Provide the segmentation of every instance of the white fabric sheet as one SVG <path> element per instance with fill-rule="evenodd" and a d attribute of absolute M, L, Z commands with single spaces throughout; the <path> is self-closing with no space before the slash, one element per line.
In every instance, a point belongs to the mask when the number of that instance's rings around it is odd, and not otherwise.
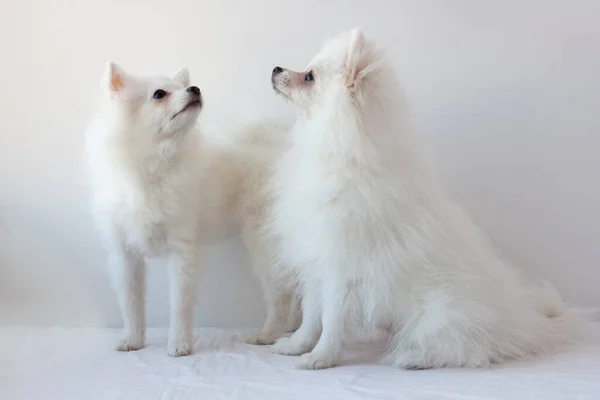
<path fill-rule="evenodd" d="M 137 352 L 123 353 L 113 351 L 113 346 L 119 335 L 119 331 L 82 328 L 42 328 L 2 327 L 0 331 L 0 400 L 36 399 L 87 400 L 252 399 L 269 400 L 372 399 L 376 400 L 425 399 L 545 399 L 600 399 L 600 340 L 555 356 L 500 366 L 484 370 L 440 370 L 406 371 L 374 364 L 377 353 L 373 344 L 354 346 L 342 366 L 323 371 L 301 371 L 293 369 L 296 358 L 271 354 L 269 348 L 243 344 L 240 332 L 202 328 L 196 332 L 195 355 L 176 359 L 166 356 L 166 330 L 150 329 L 148 333 L 148 347 Z M 600 334 L 600 324 L 596 332 Z"/>

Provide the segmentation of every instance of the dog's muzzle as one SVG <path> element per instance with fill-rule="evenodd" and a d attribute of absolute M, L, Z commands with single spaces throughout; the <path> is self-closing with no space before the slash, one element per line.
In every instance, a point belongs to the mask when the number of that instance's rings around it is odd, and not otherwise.
<path fill-rule="evenodd" d="M 273 69 L 272 73 L 272 77 L 276 77 L 275 76 L 280 74 L 285 71 L 284 70 L 284 69 L 278 66 L 277 66 Z"/>
<path fill-rule="evenodd" d="M 278 94 L 283 94 L 279 87 L 278 83 L 281 79 L 283 77 L 279 76 L 285 71 L 285 69 L 278 66 L 276 66 L 272 71 L 271 80 L 272 86 L 275 92 L 280 93 Z"/>

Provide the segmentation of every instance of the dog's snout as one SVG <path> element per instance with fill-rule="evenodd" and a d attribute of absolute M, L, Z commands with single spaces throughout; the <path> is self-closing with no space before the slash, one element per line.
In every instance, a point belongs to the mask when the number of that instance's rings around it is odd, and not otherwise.
<path fill-rule="evenodd" d="M 273 75 L 277 75 L 283 72 L 284 70 L 284 69 L 278 66 L 277 66 L 273 69 L 272 74 Z"/>
<path fill-rule="evenodd" d="M 197 96 L 200 96 L 201 92 L 199 88 L 196 86 L 191 86 L 187 88 L 186 91 L 192 93 Z"/>

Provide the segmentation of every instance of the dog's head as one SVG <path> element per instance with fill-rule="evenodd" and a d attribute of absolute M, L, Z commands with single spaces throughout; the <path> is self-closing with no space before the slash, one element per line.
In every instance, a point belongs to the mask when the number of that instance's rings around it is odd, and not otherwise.
<path fill-rule="evenodd" d="M 128 73 L 121 67 L 113 63 L 107 63 L 104 77 L 105 97 L 114 110 L 113 116 L 118 119 L 123 125 L 120 130 L 123 134 L 142 135 L 159 141 L 163 139 L 170 139 L 181 132 L 185 132 L 195 124 L 199 115 L 203 102 L 200 90 L 197 86 L 191 86 L 189 73 L 187 69 L 179 70 L 172 78 L 157 76 L 140 77 Z"/>
<path fill-rule="evenodd" d="M 354 97 L 359 96 L 364 87 L 363 83 L 373 69 L 378 58 L 374 51 L 374 47 L 370 42 L 366 41 L 361 30 L 357 28 L 340 34 L 327 42 L 319 52 L 302 72 L 296 72 L 280 67 L 274 67 L 271 78 L 273 89 L 295 108 L 299 115 L 310 115 L 312 110 L 325 107 L 328 101 L 332 101 L 339 96 Z"/>

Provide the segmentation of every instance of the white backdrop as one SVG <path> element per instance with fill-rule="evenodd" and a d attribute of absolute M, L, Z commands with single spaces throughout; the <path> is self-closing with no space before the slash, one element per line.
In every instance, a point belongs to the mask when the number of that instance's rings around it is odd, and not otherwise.
<path fill-rule="evenodd" d="M 360 26 L 386 48 L 412 100 L 415 117 L 428 143 L 434 148 L 446 186 L 493 238 L 505 255 L 531 273 L 555 283 L 568 301 L 600 306 L 600 246 L 596 243 L 600 235 L 600 77 L 600 2 L 595 0 L 506 0 L 502 1 L 450 0 L 377 1 L 373 0 L 197 0 L 193 1 L 159 0 L 2 0 L 0 7 L 0 120 L 0 323 L 68 324 L 116 327 L 121 321 L 103 264 L 104 257 L 88 214 L 82 170 L 83 132 L 91 112 L 105 62 L 112 59 L 131 71 L 168 73 L 187 65 L 206 99 L 205 117 L 227 113 L 243 118 L 260 114 L 290 116 L 280 99 L 272 94 L 269 79 L 274 64 L 301 70 L 327 37 L 353 26 Z M 212 249 L 206 260 L 211 266 L 202 285 L 197 324 L 216 326 L 258 326 L 264 314 L 261 296 L 247 268 L 245 255 L 236 241 Z M 161 268 L 153 269 L 150 281 L 149 324 L 162 325 L 167 323 L 166 278 Z"/>

